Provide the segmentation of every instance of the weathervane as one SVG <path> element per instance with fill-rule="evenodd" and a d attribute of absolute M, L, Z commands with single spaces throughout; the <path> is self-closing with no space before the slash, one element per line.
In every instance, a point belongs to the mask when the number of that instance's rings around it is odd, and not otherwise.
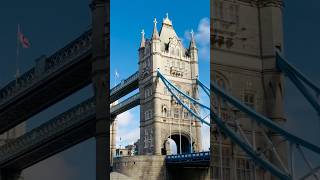
<path fill-rule="evenodd" d="M 194 32 L 192 28 L 190 34 L 191 32 L 191 37 L 193 40 L 194 36 Z"/>
<path fill-rule="evenodd" d="M 154 22 L 153 20 L 154 24 L 155 27 L 157 23 L 157 22 L 156 18 L 154 18 Z"/>

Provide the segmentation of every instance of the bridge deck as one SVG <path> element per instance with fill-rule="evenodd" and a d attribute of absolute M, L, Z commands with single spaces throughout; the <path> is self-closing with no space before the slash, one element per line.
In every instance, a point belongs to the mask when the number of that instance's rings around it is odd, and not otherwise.
<path fill-rule="evenodd" d="M 2 133 L 22 122 L 28 118 L 43 110 L 74 92 L 83 87 L 91 82 L 91 31 L 87 31 L 78 38 L 65 47 L 58 51 L 48 58 L 42 58 L 38 60 L 33 68 L 19 77 L 17 80 L 13 81 L 0 90 L 0 133 Z"/>
<path fill-rule="evenodd" d="M 62 151 L 74 145 L 94 136 L 95 130 L 95 108 L 94 99 L 91 98 L 74 107 L 35 129 L 29 132 L 13 141 L 6 144 L 0 147 L 0 168 L 9 169 L 24 169 L 44 159 Z M 110 114 L 114 116 L 140 104 L 140 94 L 136 94 L 111 108 Z"/>
<path fill-rule="evenodd" d="M 111 89 L 110 96 L 110 101 L 113 102 L 128 94 L 134 90 L 138 88 L 139 78 L 139 72 L 136 72 L 130 76 L 126 79 L 124 80 L 116 86 Z"/>
<path fill-rule="evenodd" d="M 87 31 L 78 38 L 48 58 L 43 58 L 38 60 L 36 66 L 21 76 L 17 81 L 13 81 L 0 90 L 0 134 L 6 131 L 45 109 L 55 103 L 68 96 L 74 92 L 91 83 L 91 31 Z M 138 71 L 115 87 L 111 89 L 110 96 L 112 102 L 126 95 L 138 87 Z"/>

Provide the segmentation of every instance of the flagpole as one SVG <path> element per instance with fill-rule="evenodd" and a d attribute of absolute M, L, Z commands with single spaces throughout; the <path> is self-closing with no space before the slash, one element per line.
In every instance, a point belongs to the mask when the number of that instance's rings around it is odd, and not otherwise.
<path fill-rule="evenodd" d="M 16 57 L 16 76 L 15 74 L 16 78 L 16 82 L 17 81 L 19 76 L 20 76 L 19 65 L 19 43 L 20 29 L 20 24 L 18 24 L 17 37 L 17 42 Z"/>

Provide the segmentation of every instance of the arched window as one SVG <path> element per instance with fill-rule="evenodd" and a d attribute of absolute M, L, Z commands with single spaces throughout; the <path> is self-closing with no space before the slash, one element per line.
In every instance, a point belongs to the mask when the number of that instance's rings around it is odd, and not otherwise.
<path fill-rule="evenodd" d="M 167 116 L 167 111 L 168 113 L 167 107 L 164 103 L 162 106 L 162 116 L 165 117 Z"/>
<path fill-rule="evenodd" d="M 174 118 L 179 118 L 180 117 L 180 113 L 179 108 L 174 108 Z"/>
<path fill-rule="evenodd" d="M 218 111 L 222 119 L 227 120 L 229 117 L 228 108 L 229 110 L 227 102 L 223 99 L 221 97 L 217 96 L 218 97 L 214 97 L 214 102 L 216 110 Z M 227 78 L 221 73 L 217 72 L 215 77 L 217 85 L 222 89 L 227 92 L 229 88 Z"/>

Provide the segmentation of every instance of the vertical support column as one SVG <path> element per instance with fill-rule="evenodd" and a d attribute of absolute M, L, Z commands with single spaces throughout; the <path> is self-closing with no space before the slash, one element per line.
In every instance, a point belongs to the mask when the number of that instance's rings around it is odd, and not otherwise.
<path fill-rule="evenodd" d="M 154 127 L 153 125 L 154 129 L 154 149 L 153 154 L 156 155 L 161 155 L 161 147 L 163 142 L 160 140 L 162 140 L 161 135 L 161 130 L 160 117 L 159 119 L 161 112 L 161 104 L 159 99 L 158 98 L 154 98 L 153 103 L 154 109 L 153 107 L 154 121 L 153 119 Z M 155 93 L 160 90 L 156 89 L 158 88 L 158 85 L 156 81 L 154 84 L 154 89 L 155 89 L 154 93 L 157 94 Z"/>
<path fill-rule="evenodd" d="M 261 1 L 259 7 L 259 17 L 261 44 L 261 55 L 263 71 L 263 83 L 265 94 L 265 105 L 266 115 L 275 122 L 282 126 L 285 124 L 286 120 L 284 116 L 283 105 L 284 88 L 283 75 L 277 70 L 276 65 L 275 48 L 277 48 L 281 51 L 283 51 L 283 26 L 282 17 L 283 3 L 281 0 L 277 1 L 276 0 L 266 3 Z M 276 149 L 281 159 L 286 166 L 288 165 L 287 156 L 287 151 L 288 145 L 279 134 L 273 132 L 271 136 L 272 142 L 276 145 Z M 276 156 L 271 156 L 271 162 L 281 168 L 281 165 L 277 159 Z"/>
<path fill-rule="evenodd" d="M 199 152 L 202 151 L 202 143 L 201 128 L 201 123 L 197 120 L 192 120 L 194 119 L 190 120 L 194 122 L 194 126 L 193 126 L 196 132 L 194 135 L 193 133 L 194 139 L 195 142 L 193 142 L 195 147 L 193 147 L 195 152 Z"/>
<path fill-rule="evenodd" d="M 116 117 L 112 117 L 111 120 L 112 121 L 110 127 L 110 134 L 111 132 L 110 140 L 111 144 L 110 142 L 110 149 L 111 153 L 110 154 L 111 162 L 111 166 L 113 166 L 113 157 L 115 156 L 116 148 L 116 144 L 117 128 L 117 122 Z"/>
<path fill-rule="evenodd" d="M 213 78 L 215 77 L 214 72 L 214 47 L 214 27 L 213 29 L 214 13 L 215 9 L 213 0 L 211 0 L 210 3 L 210 83 L 213 83 L 215 79 Z M 214 126 L 214 122 L 212 114 L 210 116 L 210 179 L 214 179 L 214 145 L 215 141 L 214 136 L 214 130 L 215 130 Z M 214 107 L 214 97 L 212 92 L 210 90 L 210 110 L 212 111 Z"/>
<path fill-rule="evenodd" d="M 109 101 L 110 89 L 109 74 L 108 72 L 110 64 L 109 57 L 110 52 L 109 47 L 109 41 L 110 23 L 109 18 L 110 8 L 109 10 L 110 1 L 104 0 L 92 0 L 91 8 L 92 12 L 92 52 L 93 56 L 92 63 L 92 79 L 95 96 L 96 108 L 96 131 L 95 135 L 96 143 L 96 180 L 110 180 L 110 112 Z"/>

